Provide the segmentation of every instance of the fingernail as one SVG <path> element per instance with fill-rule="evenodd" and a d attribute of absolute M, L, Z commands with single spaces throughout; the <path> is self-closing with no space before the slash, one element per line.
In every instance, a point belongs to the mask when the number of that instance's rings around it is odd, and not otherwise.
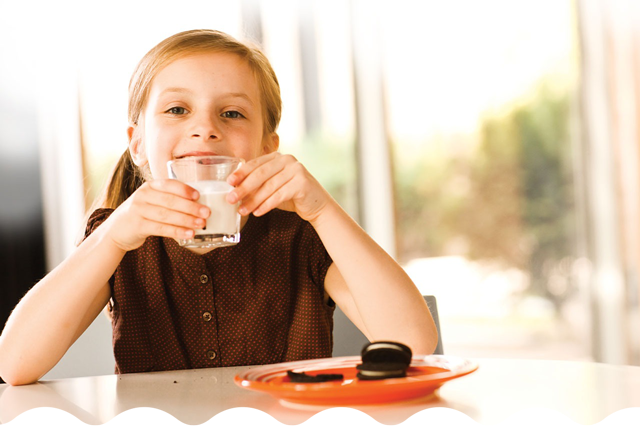
<path fill-rule="evenodd" d="M 206 223 L 204 219 L 200 218 L 199 218 L 195 220 L 196 226 L 202 228 L 205 224 Z"/>
<path fill-rule="evenodd" d="M 199 197 L 199 193 L 196 191 L 195 190 L 192 194 L 192 196 L 193 200 L 197 200 Z"/>
<path fill-rule="evenodd" d="M 238 211 L 241 215 L 246 215 L 248 213 L 248 209 L 245 207 L 240 207 Z"/>
<path fill-rule="evenodd" d="M 208 217 L 210 213 L 208 208 L 207 207 L 204 207 L 200 208 L 200 216 L 204 217 L 202 218 L 206 218 Z"/>
<path fill-rule="evenodd" d="M 237 179 L 236 175 L 230 175 L 227 179 L 227 183 L 233 186 L 236 183 Z"/>
<path fill-rule="evenodd" d="M 237 193 L 233 192 L 230 192 L 227 196 L 227 201 L 230 203 L 235 203 L 238 201 L 238 197 Z"/>
<path fill-rule="evenodd" d="M 192 238 L 194 234 L 194 231 L 192 230 L 188 230 L 184 232 L 185 237 L 188 238 Z"/>

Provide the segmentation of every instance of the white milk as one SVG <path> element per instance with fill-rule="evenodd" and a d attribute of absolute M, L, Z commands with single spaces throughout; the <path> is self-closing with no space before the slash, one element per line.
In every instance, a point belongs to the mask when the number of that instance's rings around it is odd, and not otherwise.
<path fill-rule="evenodd" d="M 224 181 L 220 181 L 206 180 L 208 181 L 187 182 L 187 184 L 197 190 L 200 194 L 200 198 L 198 202 L 209 207 L 211 213 L 206 222 L 206 228 L 194 230 L 196 235 L 205 235 L 218 234 L 229 235 L 239 233 L 239 218 L 238 211 L 239 203 L 235 204 L 231 204 L 226 201 L 226 195 L 234 188 Z"/>

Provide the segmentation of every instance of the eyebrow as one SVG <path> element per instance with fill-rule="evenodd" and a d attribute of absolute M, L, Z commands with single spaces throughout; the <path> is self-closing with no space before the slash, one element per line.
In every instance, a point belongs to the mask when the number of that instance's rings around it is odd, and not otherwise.
<path fill-rule="evenodd" d="M 223 97 L 228 98 L 240 98 L 245 100 L 251 104 L 253 107 L 254 103 L 253 101 L 246 93 L 240 92 L 231 92 L 223 94 Z"/>
<path fill-rule="evenodd" d="M 222 95 L 223 97 L 236 98 L 240 98 L 248 101 L 251 105 L 255 105 L 253 101 L 246 93 L 240 92 L 229 92 Z M 193 92 L 189 89 L 178 87 L 171 87 L 164 90 L 160 93 L 160 96 L 164 95 L 168 93 L 179 93 L 192 94 Z"/>
<path fill-rule="evenodd" d="M 159 95 L 163 95 L 167 93 L 192 93 L 191 91 L 185 88 L 173 87 L 172 88 L 168 88 L 159 93 L 161 94 Z"/>

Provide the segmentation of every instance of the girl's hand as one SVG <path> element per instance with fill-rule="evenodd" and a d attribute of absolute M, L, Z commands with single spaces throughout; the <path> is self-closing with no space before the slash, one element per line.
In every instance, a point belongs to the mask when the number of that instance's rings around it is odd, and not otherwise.
<path fill-rule="evenodd" d="M 200 195 L 195 189 L 177 180 L 169 179 L 160 179 L 147 182 L 139 188 L 121 205 L 116 209 L 105 223 L 109 225 L 107 233 L 119 249 L 127 251 L 140 247 L 149 236 L 158 236 L 179 239 L 193 238 L 195 228 L 203 228 L 210 213 L 209 209 L 196 201 Z"/>
<path fill-rule="evenodd" d="M 240 214 L 245 215 L 252 213 L 256 216 L 261 216 L 275 208 L 296 212 L 302 219 L 312 222 L 318 217 L 331 198 L 327 192 L 295 157 L 274 152 L 254 159 L 244 164 L 227 179 L 228 183 L 236 188 L 227 195 L 227 202 L 234 203 L 241 201 Z"/>

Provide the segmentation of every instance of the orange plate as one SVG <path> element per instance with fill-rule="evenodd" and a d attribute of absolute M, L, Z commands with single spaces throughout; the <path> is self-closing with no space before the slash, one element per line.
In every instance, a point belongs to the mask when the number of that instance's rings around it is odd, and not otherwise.
<path fill-rule="evenodd" d="M 243 388 L 267 393 L 276 398 L 295 403 L 321 405 L 355 405 L 389 403 L 423 397 L 430 394 L 447 381 L 471 373 L 479 367 L 476 362 L 460 358 L 442 355 L 414 356 L 405 378 L 363 381 L 356 378 L 357 371 L 356 366 L 361 363 L 361 357 L 357 356 L 318 359 L 267 365 L 250 369 L 237 375 L 234 380 L 237 385 Z M 344 380 L 319 383 L 292 383 L 287 376 L 287 370 L 312 374 L 343 374 Z"/>

